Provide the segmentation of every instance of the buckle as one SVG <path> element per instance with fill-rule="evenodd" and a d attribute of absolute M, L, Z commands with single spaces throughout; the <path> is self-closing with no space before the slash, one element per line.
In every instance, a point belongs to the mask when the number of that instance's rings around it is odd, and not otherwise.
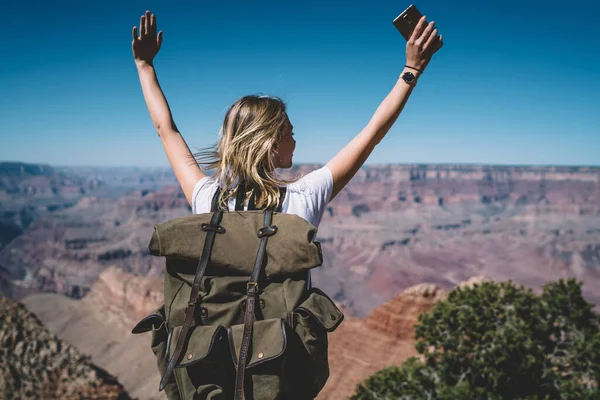
<path fill-rule="evenodd" d="M 250 291 L 250 287 L 254 287 L 254 291 L 257 292 L 258 292 L 258 283 L 256 282 L 247 282 L 247 291 Z"/>

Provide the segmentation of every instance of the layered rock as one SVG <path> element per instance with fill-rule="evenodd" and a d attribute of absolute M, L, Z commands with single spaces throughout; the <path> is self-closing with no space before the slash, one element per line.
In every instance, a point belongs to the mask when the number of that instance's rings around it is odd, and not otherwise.
<path fill-rule="evenodd" d="M 329 343 L 330 377 L 325 387 L 318 397 L 318 400 L 333 400 L 350 398 L 356 386 L 377 371 L 391 365 L 399 365 L 411 356 L 418 356 L 415 346 L 414 327 L 420 315 L 431 310 L 436 302 L 447 298 L 448 292 L 433 284 L 422 283 L 407 289 L 389 301 L 376 308 L 364 319 L 354 318 L 346 313 L 346 318 L 339 328 L 330 335 Z M 481 276 L 469 278 L 458 286 L 462 287 L 480 283 L 485 279 Z"/>
<path fill-rule="evenodd" d="M 124 272 L 117 268 L 111 267 L 101 273 L 88 295 L 82 299 L 83 303 L 95 312 L 106 323 L 116 323 L 129 330 L 133 327 L 135 323 L 147 315 L 163 303 L 163 277 L 144 277 Z"/>
<path fill-rule="evenodd" d="M 15 162 L 0 162 L 0 200 L 9 196 L 19 196 L 26 197 L 35 196 L 39 198 L 49 198 L 61 196 L 78 196 L 97 189 L 102 185 L 102 181 L 81 178 L 59 172 L 49 165 L 32 164 Z"/>
<path fill-rule="evenodd" d="M 409 357 L 418 355 L 414 346 L 414 325 L 417 321 L 420 314 L 431 310 L 436 301 L 443 299 L 448 294 L 435 285 L 425 283 L 409 288 L 391 300 L 374 309 L 372 313 L 363 319 L 348 316 L 338 329 L 331 334 L 329 342 L 330 377 L 325 387 L 318 397 L 318 400 L 329 400 L 349 398 L 358 384 L 378 370 L 391 365 L 400 364 Z"/>
<path fill-rule="evenodd" d="M 21 304 L 0 296 L 0 394 L 3 399 L 16 399 L 20 400 L 31 399 L 115 399 L 124 400 L 130 398 L 116 378 L 94 365 L 76 349 L 57 338 L 48 331 L 37 318 L 33 315 Z"/>
<path fill-rule="evenodd" d="M 151 334 L 132 335 L 131 330 L 137 321 L 147 315 L 162 302 L 163 292 L 163 278 L 136 276 L 111 266 L 101 273 L 89 292 L 83 299 L 77 300 L 58 294 L 35 294 L 25 297 L 22 301 L 29 309 L 37 314 L 53 333 L 91 357 L 93 362 L 119 378 L 126 389 L 133 397 L 148 400 L 163 400 L 167 397 L 157 390 L 160 379 L 156 359 L 151 350 L 150 345 Z"/>
<path fill-rule="evenodd" d="M 422 282 L 432 282 L 447 290 L 470 276 L 482 274 L 497 280 L 509 279 L 536 288 L 548 281 L 572 276 L 585 281 L 584 293 L 589 300 L 600 306 L 600 168 L 454 165 L 387 165 L 363 167 L 350 183 L 329 205 L 319 229 L 319 239 L 323 244 L 325 263 L 313 273 L 314 281 L 359 316 L 365 316 L 375 307 L 390 299 L 398 291 Z M 6 232 L 5 249 L 0 243 L 0 263 L 8 272 L 8 280 L 19 296 L 36 291 L 63 293 L 76 299 L 85 296 L 102 271 L 111 266 L 141 275 L 156 276 L 162 273 L 163 261 L 148 255 L 147 245 L 154 224 L 173 218 L 190 214 L 190 208 L 179 187 L 169 169 L 117 168 L 54 169 L 75 179 L 106 182 L 94 195 L 83 198 L 69 207 L 42 214 L 27 226 L 15 223 L 20 217 L 13 213 L 2 232 Z M 303 175 L 321 166 L 302 165 L 286 173 Z"/>
<path fill-rule="evenodd" d="M 418 317 L 421 313 L 429 311 L 434 303 L 439 300 L 443 300 L 446 296 L 446 292 L 441 291 L 438 286 L 425 283 L 406 289 L 402 294 L 374 309 L 368 317 L 363 320 L 365 326 L 373 330 L 383 333 L 392 338 L 399 340 L 412 340 L 414 336 L 414 326 L 418 321 Z"/>
<path fill-rule="evenodd" d="M 95 197 L 83 198 L 70 208 L 43 215 L 33 222 L 28 229 L 0 251 L 0 264 L 4 265 L 10 275 L 10 279 L 27 292 L 58 292 L 77 299 L 85 296 L 102 271 L 111 266 L 115 266 L 125 271 L 152 276 L 161 275 L 164 265 L 163 261 L 150 255 L 147 247 L 155 223 L 189 214 L 189 208 L 184 206 L 185 200 L 176 197 L 172 187 L 159 191 L 147 193 L 141 198 L 134 193 L 119 200 Z"/>
<path fill-rule="evenodd" d="M 388 212 L 404 208 L 427 205 L 440 206 L 467 203 L 490 204 L 500 202 L 513 205 L 544 205 L 546 210 L 551 209 L 559 212 L 577 215 L 582 214 L 598 214 L 600 210 L 600 167 L 548 167 L 518 166 L 466 165 L 375 165 L 360 169 L 348 186 L 330 206 L 330 213 L 336 216 L 348 216 L 355 215 L 355 205 L 367 205 L 369 209 Z"/>

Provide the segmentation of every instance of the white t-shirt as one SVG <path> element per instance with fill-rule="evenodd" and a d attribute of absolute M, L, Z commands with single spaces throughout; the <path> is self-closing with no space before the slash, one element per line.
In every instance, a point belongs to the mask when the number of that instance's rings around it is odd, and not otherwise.
<path fill-rule="evenodd" d="M 333 180 L 331 172 L 326 165 L 306 175 L 296 182 L 292 183 L 287 186 L 287 190 L 282 207 L 282 212 L 297 215 L 314 225 L 318 227 L 332 194 L 333 188 Z M 194 214 L 209 213 L 210 211 L 212 199 L 217 188 L 217 181 L 208 176 L 199 180 L 195 186 L 192 198 L 192 210 Z M 228 204 L 230 210 L 234 210 L 235 198 L 231 198 Z"/>

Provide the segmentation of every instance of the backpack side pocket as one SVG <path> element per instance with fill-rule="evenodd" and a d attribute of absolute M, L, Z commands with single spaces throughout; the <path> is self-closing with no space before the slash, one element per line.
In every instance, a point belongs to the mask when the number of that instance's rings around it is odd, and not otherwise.
<path fill-rule="evenodd" d="M 307 354 L 308 363 L 307 370 L 307 385 L 314 396 L 315 396 L 321 391 L 329 377 L 328 352 L 328 339 L 327 334 L 335 330 L 343 320 L 343 314 L 326 294 L 317 288 L 314 287 L 308 290 L 308 295 L 304 301 L 293 311 L 293 321 L 294 329 L 303 344 Z"/>
<path fill-rule="evenodd" d="M 132 330 L 132 334 L 139 334 L 152 331 L 151 348 L 157 359 L 158 369 L 162 377 L 166 368 L 167 362 L 167 350 L 172 334 L 172 329 L 169 329 L 166 319 L 164 305 L 163 305 L 138 322 Z M 172 375 L 165 388 L 165 392 L 167 396 L 168 400 L 181 400 L 180 394 L 174 377 Z"/>

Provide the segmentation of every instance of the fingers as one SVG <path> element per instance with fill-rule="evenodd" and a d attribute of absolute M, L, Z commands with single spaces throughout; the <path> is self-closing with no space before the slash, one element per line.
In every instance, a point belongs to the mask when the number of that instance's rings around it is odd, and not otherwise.
<path fill-rule="evenodd" d="M 151 16 L 150 11 L 147 10 L 145 14 L 145 19 L 144 17 L 145 23 L 145 32 L 147 35 L 151 35 L 152 34 L 151 29 Z"/>
<path fill-rule="evenodd" d="M 159 50 L 160 50 L 162 42 L 162 31 L 159 31 L 157 39 L 157 46 Z"/>
<path fill-rule="evenodd" d="M 156 35 L 156 15 L 152 14 L 147 10 L 144 15 L 140 17 L 139 39 L 141 40 L 142 38 L 148 35 L 152 36 Z"/>
<path fill-rule="evenodd" d="M 150 33 L 154 36 L 156 36 L 156 17 L 153 13 L 151 16 L 150 27 Z"/>
<path fill-rule="evenodd" d="M 137 26 L 133 26 L 132 32 L 133 40 L 136 41 L 134 40 L 138 39 L 137 32 Z"/>
<path fill-rule="evenodd" d="M 422 16 L 417 24 L 410 37 L 409 40 L 410 41 L 414 42 L 415 41 L 420 37 L 424 27 L 426 26 L 426 16 Z"/>
<path fill-rule="evenodd" d="M 145 15 L 142 15 L 140 18 L 140 38 L 142 38 L 146 35 L 145 28 Z"/>
<path fill-rule="evenodd" d="M 429 39 L 432 35 L 432 32 L 435 30 L 436 34 L 437 33 L 437 29 L 434 29 L 435 21 L 431 21 L 427 26 L 420 37 L 416 40 L 420 44 L 427 43 Z M 427 47 L 426 44 L 425 47 Z"/>
<path fill-rule="evenodd" d="M 437 35 L 438 31 L 436 27 L 435 29 L 430 30 L 430 32 L 426 32 L 428 31 L 426 30 L 421 39 L 425 38 L 425 34 L 429 35 L 427 38 L 425 43 L 423 47 L 425 50 L 429 49 L 433 42 L 439 39 Z M 431 23 L 428 29 L 432 27 Z"/>

